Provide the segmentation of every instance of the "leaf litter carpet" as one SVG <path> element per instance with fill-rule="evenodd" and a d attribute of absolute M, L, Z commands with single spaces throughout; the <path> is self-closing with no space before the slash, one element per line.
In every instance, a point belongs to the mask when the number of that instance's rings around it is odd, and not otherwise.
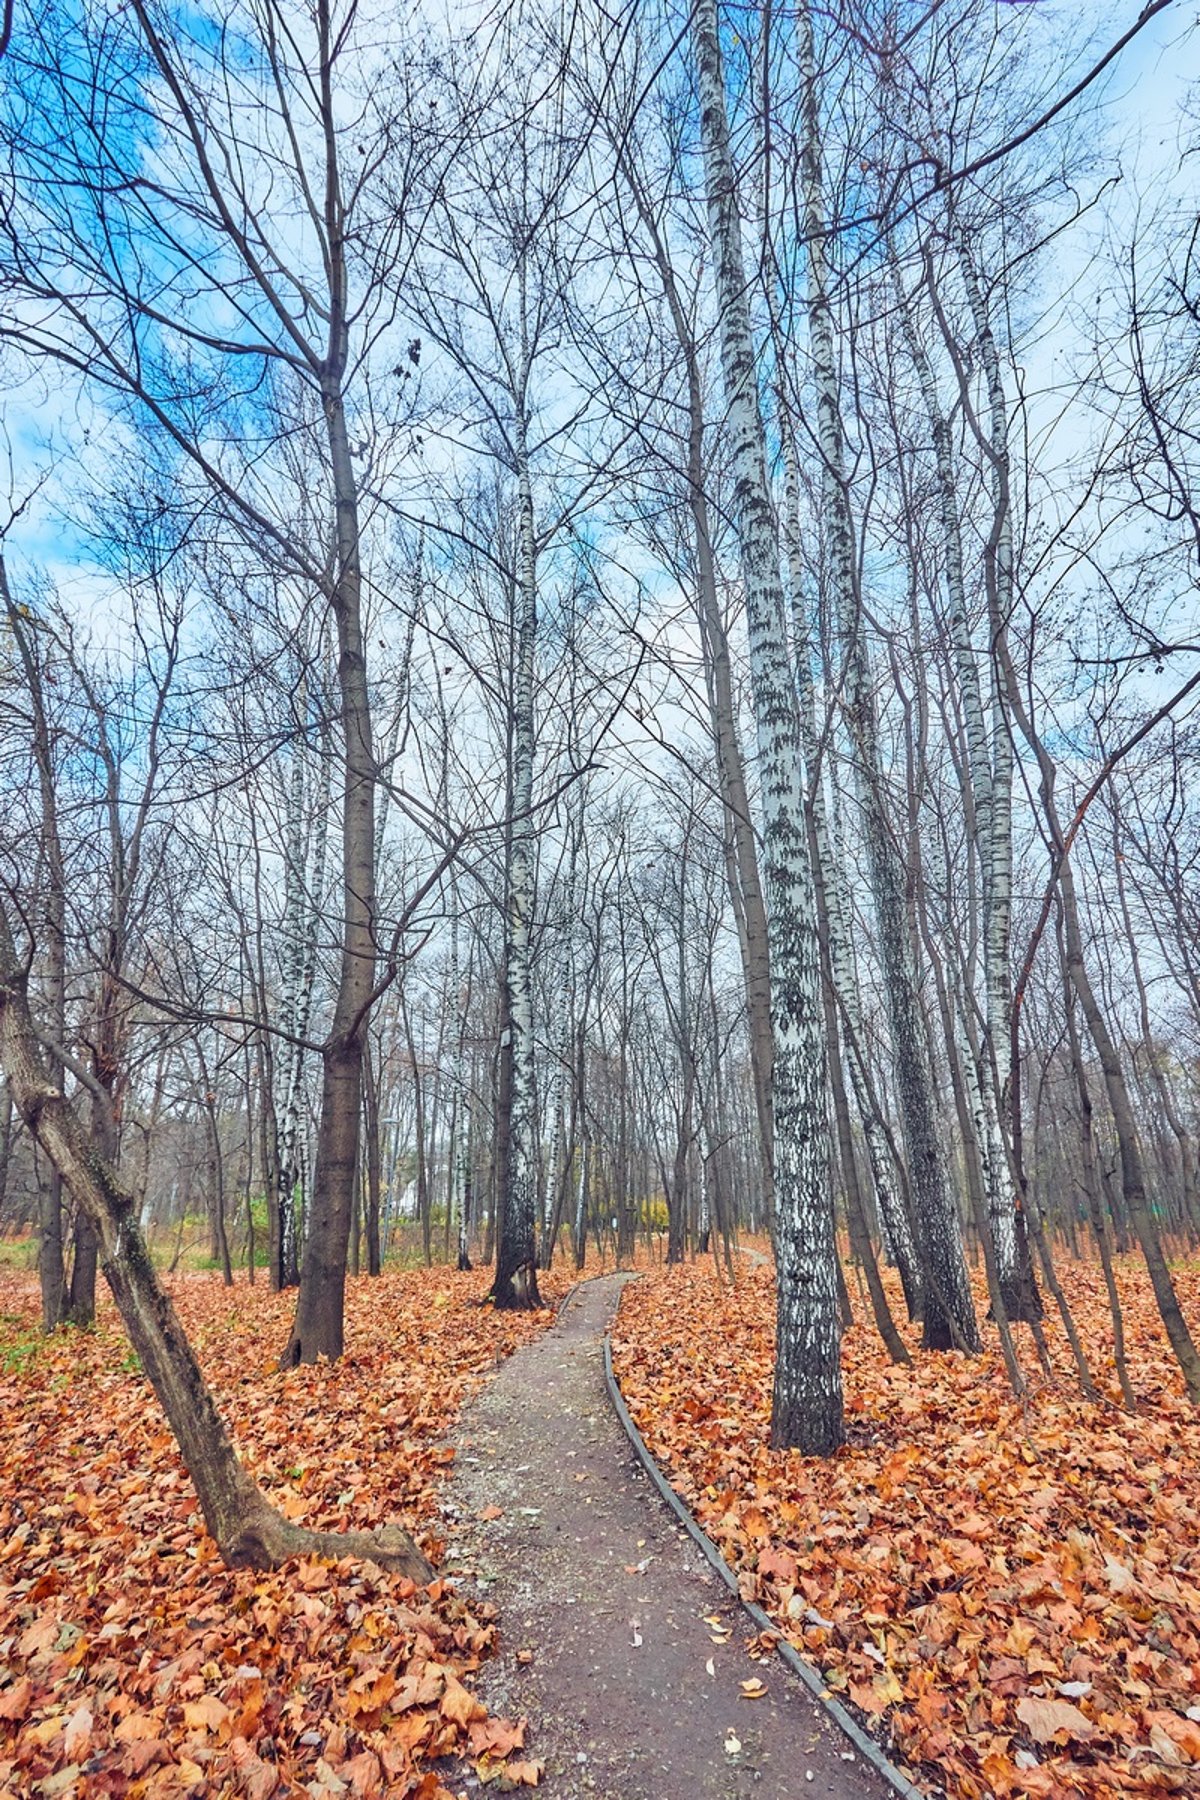
<path fill-rule="evenodd" d="M 362 1564 L 301 1560 L 276 1573 L 228 1572 L 217 1557 L 163 1417 L 105 1295 L 96 1331 L 38 1338 L 36 1288 L 27 1277 L 0 1277 L 0 1800 L 178 1800 L 181 1796 L 371 1800 L 379 1794 L 433 1800 L 463 1787 L 430 1765 L 451 1752 L 506 1790 L 538 1779 L 520 1722 L 488 1717 L 466 1683 L 495 1641 L 494 1609 L 469 1603 L 440 1580 L 425 1589 Z M 438 1556 L 437 1491 L 455 1454 L 443 1434 L 500 1359 L 547 1328 L 553 1314 L 498 1314 L 479 1305 L 489 1276 L 436 1269 L 349 1284 L 347 1353 L 340 1363 L 279 1374 L 274 1363 L 287 1336 L 295 1297 L 193 1275 L 170 1280 L 173 1297 L 242 1454 L 276 1505 L 290 1517 L 320 1529 L 372 1528 L 389 1521 L 406 1524 Z M 569 1278 L 555 1274 L 543 1283 L 546 1297 L 562 1296 Z"/>
<path fill-rule="evenodd" d="M 913 1367 L 893 1367 L 862 1316 L 843 1341 L 849 1444 L 829 1463 L 767 1447 L 774 1322 L 773 1272 L 757 1265 L 731 1286 L 717 1284 L 710 1263 L 656 1271 L 626 1290 L 613 1336 L 616 1373 L 631 1412 L 673 1485 L 775 1622 L 922 1778 L 968 1800 L 1103 1800 L 1200 1792 L 1200 1420 L 1186 1401 L 1140 1265 L 1124 1258 L 1118 1271 L 1138 1415 L 1081 1400 L 1057 1317 L 1045 1321 L 1058 1379 L 1042 1382 L 1024 1328 L 1020 1348 L 1032 1391 L 1025 1405 L 1012 1399 L 994 1342 L 980 1359 L 916 1352 Z M 1099 1386 L 1119 1398 L 1109 1352 L 1111 1328 L 1099 1269 L 1085 1262 L 1060 1270 Z M 1181 1299 L 1194 1327 L 1200 1319 L 1200 1274 L 1194 1266 L 1175 1271 Z"/>

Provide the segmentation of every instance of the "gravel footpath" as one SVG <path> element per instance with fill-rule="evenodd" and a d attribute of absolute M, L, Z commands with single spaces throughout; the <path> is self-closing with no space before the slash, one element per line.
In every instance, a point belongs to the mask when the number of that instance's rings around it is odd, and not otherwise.
<path fill-rule="evenodd" d="M 879 1800 L 889 1791 L 852 1751 L 796 1679 L 771 1655 L 752 1660 L 753 1627 L 648 1483 L 604 1391 L 602 1344 L 626 1276 L 616 1275 L 581 1283 L 554 1328 L 510 1358 L 460 1421 L 457 1469 L 446 1491 L 447 1572 L 500 1607 L 501 1650 L 481 1671 L 477 1689 L 491 1712 L 530 1719 L 526 1755 L 545 1760 L 545 1775 L 537 1792 L 551 1800 L 777 1800 L 837 1796 L 842 1800 Z M 451 1785 L 475 1792 L 478 1779 L 467 1769 Z M 741 1684 L 758 1681 L 767 1689 L 764 1697 L 747 1698 Z"/>

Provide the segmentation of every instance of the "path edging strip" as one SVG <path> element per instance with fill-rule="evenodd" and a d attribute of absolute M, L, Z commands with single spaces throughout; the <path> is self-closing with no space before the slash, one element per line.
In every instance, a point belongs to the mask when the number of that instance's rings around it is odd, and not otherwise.
<path fill-rule="evenodd" d="M 708 1537 L 660 1469 L 629 1411 L 614 1374 L 610 1334 L 606 1331 L 603 1342 L 605 1384 L 611 1404 L 651 1482 L 711 1566 L 761 1632 L 766 1631 L 777 1639 L 776 1653 L 875 1772 L 904 1800 L 928 1800 L 927 1794 L 890 1761 L 845 1705 L 830 1695 L 819 1672 L 800 1655 L 758 1603 L 743 1599 L 736 1575 L 714 1542 Z"/>

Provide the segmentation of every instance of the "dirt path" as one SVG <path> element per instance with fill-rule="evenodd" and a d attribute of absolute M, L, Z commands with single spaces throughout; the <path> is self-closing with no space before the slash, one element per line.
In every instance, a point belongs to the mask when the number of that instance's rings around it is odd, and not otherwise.
<path fill-rule="evenodd" d="M 649 1485 L 606 1399 L 601 1346 L 625 1277 L 610 1276 L 582 1284 L 555 1328 L 511 1358 L 463 1417 L 456 1471 L 446 1499 L 450 1570 L 472 1571 L 501 1611 L 502 1647 L 481 1673 L 480 1693 L 493 1711 L 531 1720 L 527 1753 L 544 1759 L 546 1800 L 740 1800 L 789 1800 L 836 1795 L 842 1800 L 877 1800 L 889 1791 L 831 1727 L 815 1703 L 777 1659 L 750 1660 L 751 1625 Z M 739 1684 L 757 1677 L 768 1687 L 766 1698 L 744 1699 Z M 503 1509 L 500 1518 L 480 1519 L 491 1506 Z"/>

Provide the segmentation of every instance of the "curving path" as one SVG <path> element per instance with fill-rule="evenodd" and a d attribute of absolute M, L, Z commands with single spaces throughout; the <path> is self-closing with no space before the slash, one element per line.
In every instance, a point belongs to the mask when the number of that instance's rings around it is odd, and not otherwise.
<path fill-rule="evenodd" d="M 474 1578 L 501 1611 L 502 1647 L 481 1673 L 478 1690 L 492 1711 L 531 1720 L 526 1754 L 544 1758 L 547 1771 L 538 1792 L 551 1800 L 809 1800 L 879 1800 L 890 1791 L 853 1751 L 778 1659 L 750 1660 L 753 1626 L 649 1484 L 606 1398 L 602 1345 L 626 1276 L 614 1275 L 581 1284 L 554 1328 L 510 1358 L 462 1417 L 455 1474 L 446 1491 L 447 1567 L 467 1589 Z M 765 1698 L 743 1698 L 740 1683 L 758 1678 L 768 1689 Z M 476 1791 L 471 1772 L 453 1785 Z"/>

